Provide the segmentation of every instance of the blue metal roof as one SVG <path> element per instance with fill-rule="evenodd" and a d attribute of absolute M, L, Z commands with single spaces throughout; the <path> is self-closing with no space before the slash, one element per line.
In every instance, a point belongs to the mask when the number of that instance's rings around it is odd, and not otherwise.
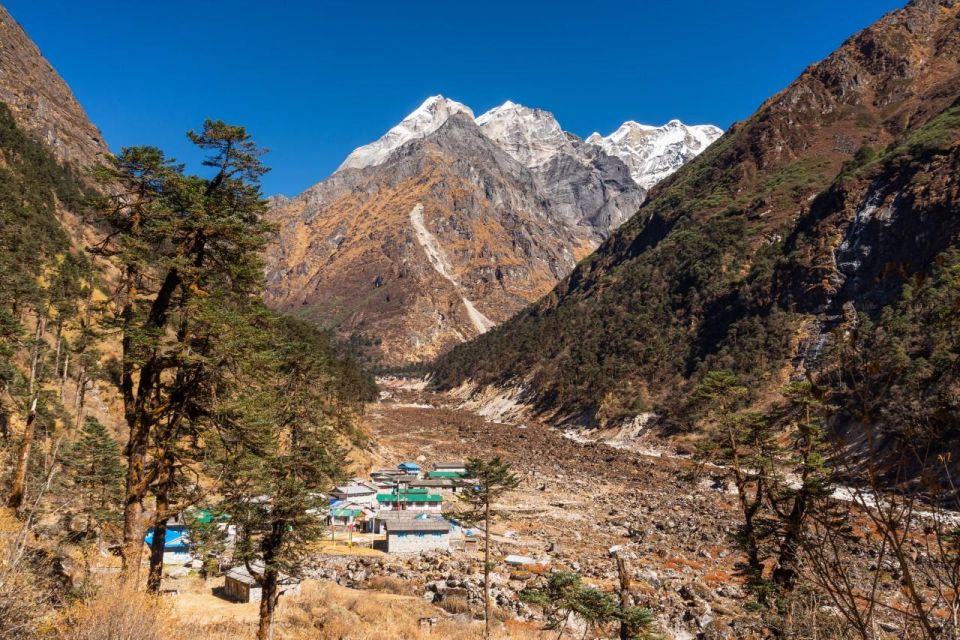
<path fill-rule="evenodd" d="M 189 541 L 187 537 L 187 527 L 183 525 L 169 525 L 166 530 L 164 541 L 164 551 L 176 552 L 187 551 L 189 548 Z M 145 544 L 150 545 L 152 544 L 154 530 L 150 527 L 144 539 Z"/>

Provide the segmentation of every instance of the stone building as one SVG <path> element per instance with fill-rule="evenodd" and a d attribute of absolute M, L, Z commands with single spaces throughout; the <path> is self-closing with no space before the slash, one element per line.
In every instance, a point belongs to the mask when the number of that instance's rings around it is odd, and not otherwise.
<path fill-rule="evenodd" d="M 422 553 L 437 550 L 450 551 L 450 524 L 442 517 L 424 514 L 415 517 L 390 519 L 385 522 L 387 532 L 386 549 L 387 553 Z"/>

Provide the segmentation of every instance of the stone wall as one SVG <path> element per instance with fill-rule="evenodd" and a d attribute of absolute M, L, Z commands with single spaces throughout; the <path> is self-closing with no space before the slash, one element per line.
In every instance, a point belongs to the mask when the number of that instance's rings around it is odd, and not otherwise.
<path fill-rule="evenodd" d="M 428 532 L 398 532 L 388 533 L 387 548 L 389 553 L 422 553 L 435 550 L 447 551 L 450 547 L 448 533 Z"/>

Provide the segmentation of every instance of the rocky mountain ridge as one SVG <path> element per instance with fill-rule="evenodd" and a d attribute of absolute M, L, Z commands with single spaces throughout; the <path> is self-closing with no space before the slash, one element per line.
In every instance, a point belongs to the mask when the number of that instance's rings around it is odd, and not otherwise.
<path fill-rule="evenodd" d="M 607 137 L 595 132 L 585 142 L 598 146 L 610 155 L 622 159 L 631 170 L 631 176 L 642 187 L 648 190 L 681 168 L 723 135 L 723 130 L 713 125 L 688 126 L 677 120 L 672 120 L 662 127 L 654 127 L 629 120 Z"/>
<path fill-rule="evenodd" d="M 466 105 L 434 95 L 377 141 L 356 149 L 333 175 L 295 198 L 277 198 L 271 216 L 281 227 L 279 242 L 268 255 L 269 304 L 337 330 L 358 343 L 377 342 L 373 350 L 388 365 L 408 364 L 433 357 L 503 321 L 547 291 L 640 206 L 647 192 L 635 183 L 625 162 L 563 130 L 551 113 L 508 102 L 476 118 Z"/>

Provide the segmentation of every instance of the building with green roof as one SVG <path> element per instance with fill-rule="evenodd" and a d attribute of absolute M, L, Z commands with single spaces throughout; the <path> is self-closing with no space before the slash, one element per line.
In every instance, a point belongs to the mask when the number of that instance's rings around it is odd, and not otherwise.
<path fill-rule="evenodd" d="M 411 488 L 377 495 L 377 502 L 382 510 L 405 510 L 428 511 L 441 511 L 443 499 L 442 495 L 429 493 L 428 488 Z"/>

